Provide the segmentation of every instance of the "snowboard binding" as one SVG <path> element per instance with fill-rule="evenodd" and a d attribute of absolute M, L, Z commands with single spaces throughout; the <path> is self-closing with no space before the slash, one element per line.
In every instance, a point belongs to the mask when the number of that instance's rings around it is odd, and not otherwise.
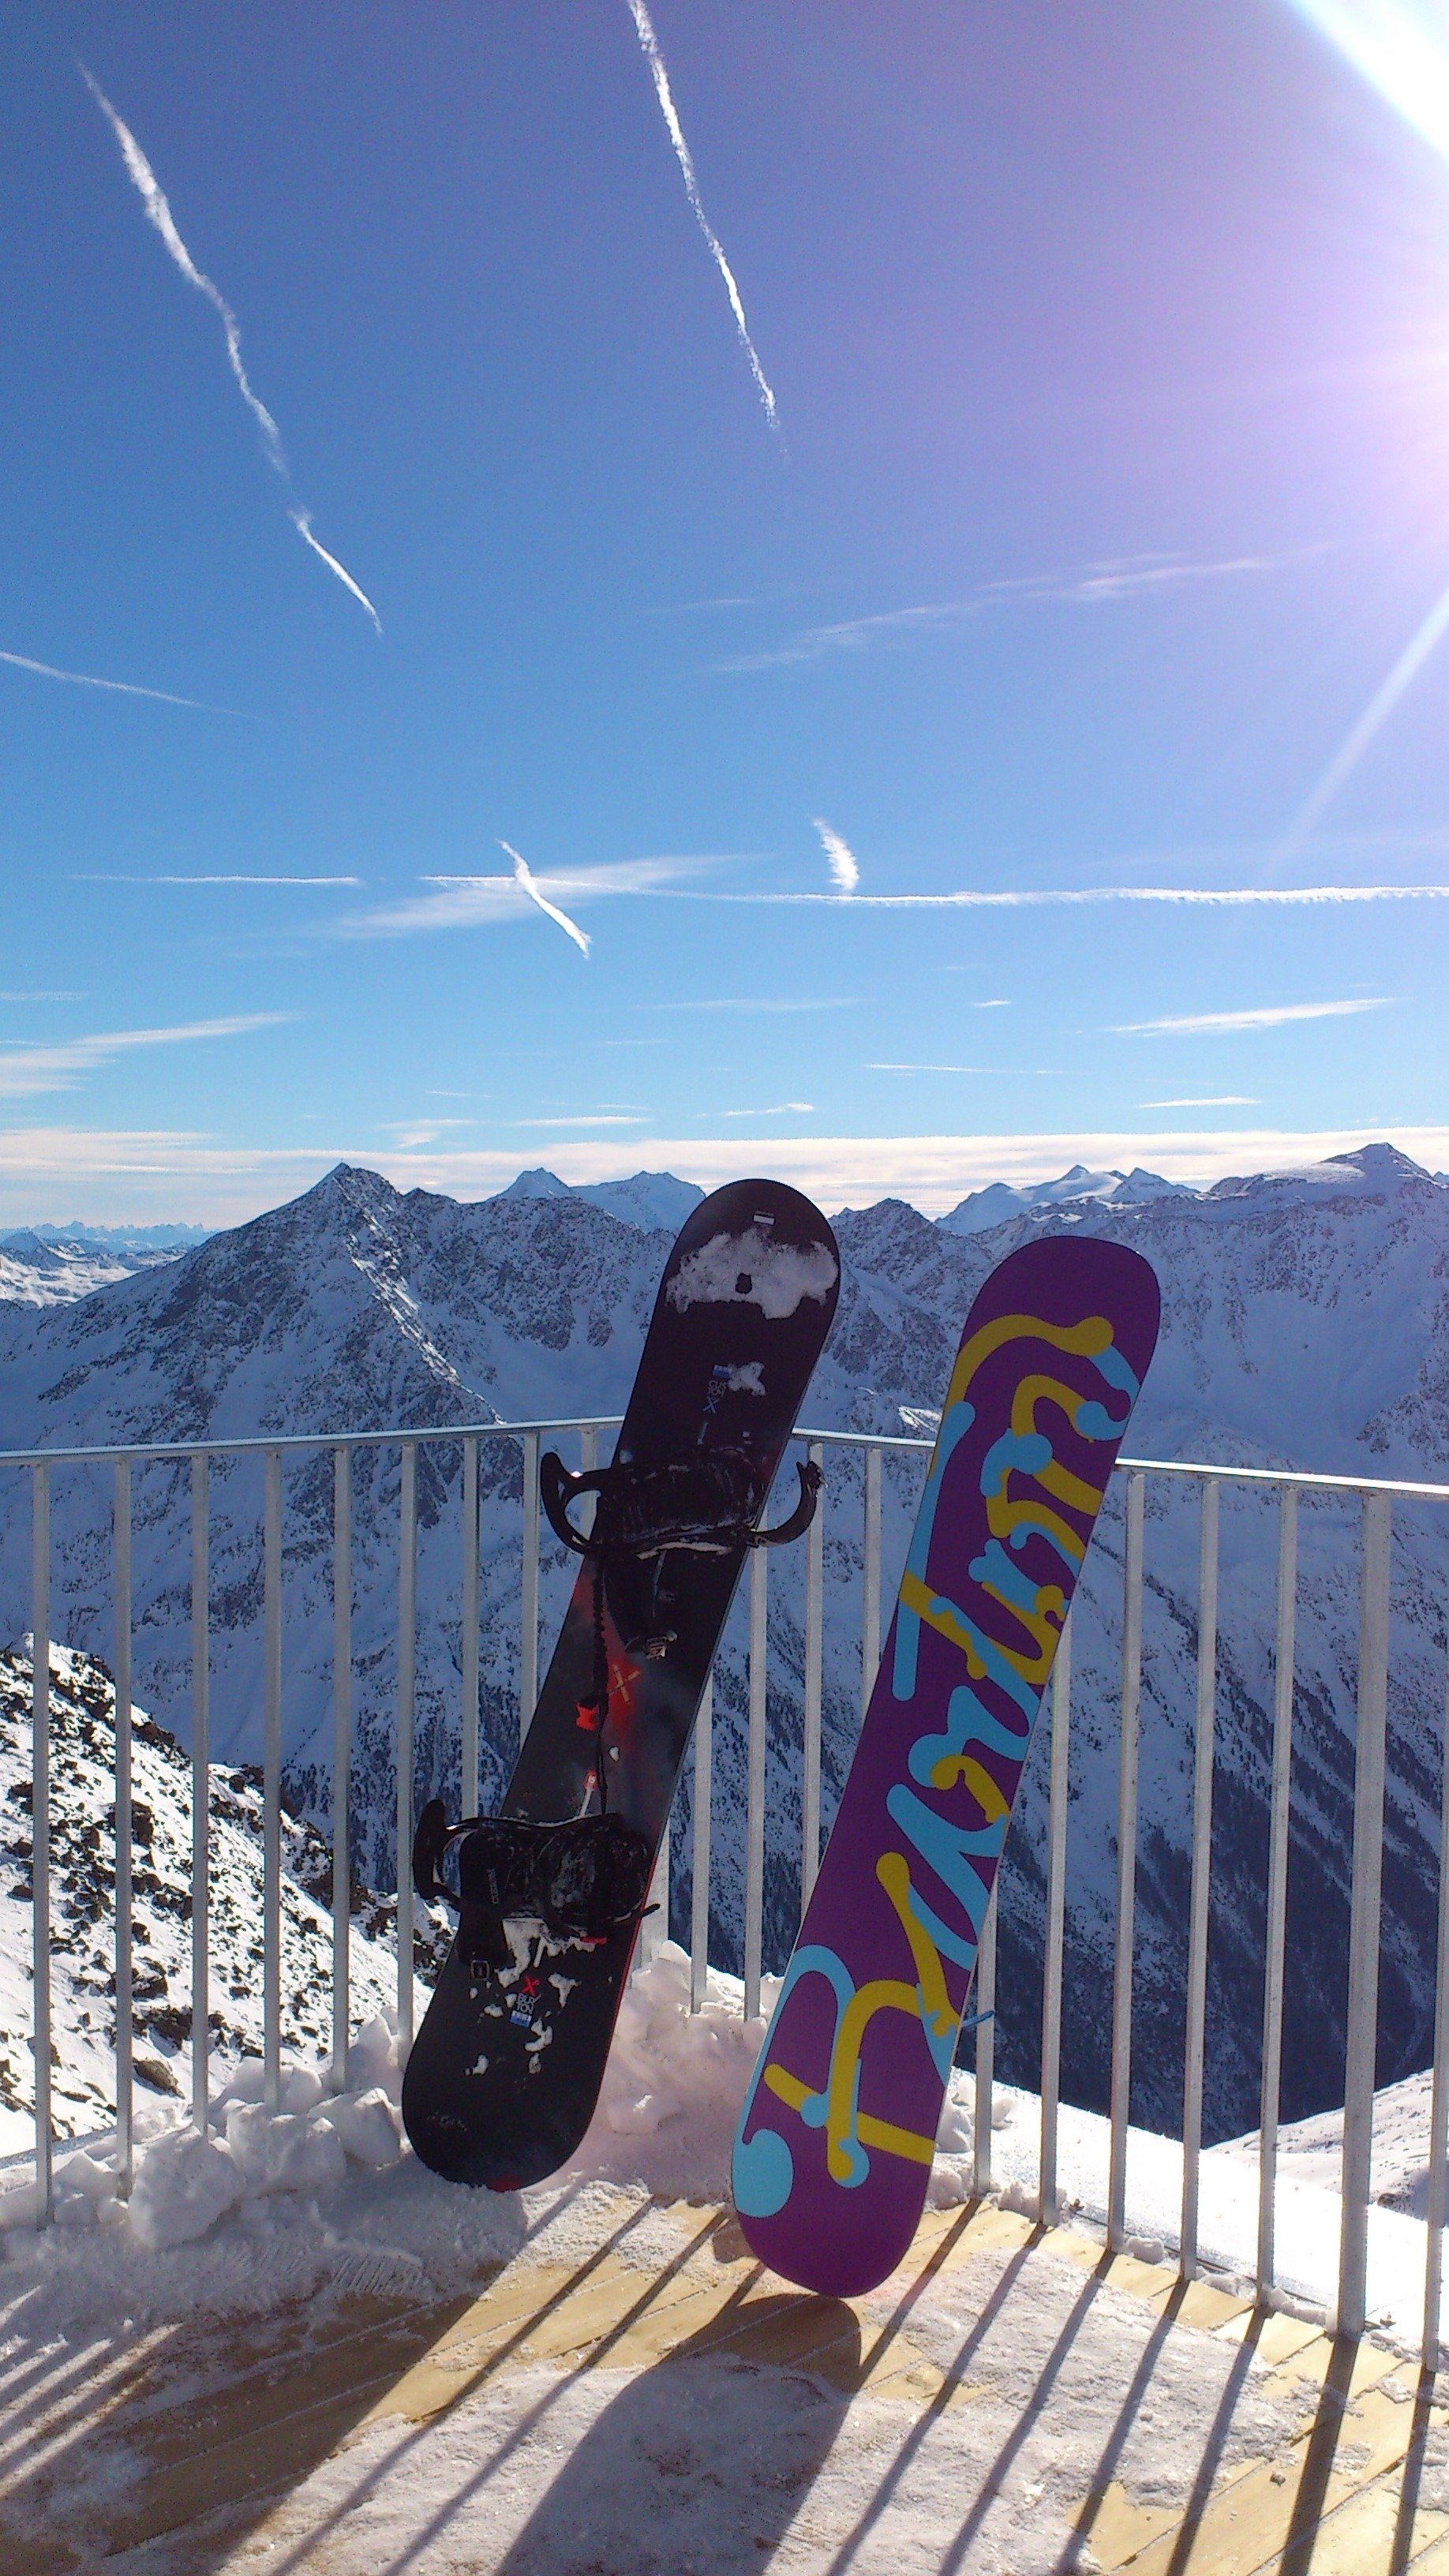
<path fill-rule="evenodd" d="M 815 1515 L 822 1478 L 814 1462 L 798 1463 L 799 1497 L 787 1519 L 769 1530 L 755 1525 L 764 1500 L 757 1471 L 743 1452 L 719 1450 L 680 1462 L 612 1466 L 576 1474 L 566 1469 L 555 1452 L 544 1453 L 539 1470 L 540 1498 L 553 1533 L 574 1553 L 603 1560 L 648 1561 L 674 1551 L 726 1555 L 741 1549 L 787 1544 L 802 1535 Z M 590 1492 L 600 1498 L 599 1527 L 587 1535 L 568 1518 L 571 1503 Z"/>
<path fill-rule="evenodd" d="M 473 1818 L 448 1826 L 443 1800 L 433 1799 L 423 1808 L 412 1851 L 414 1885 L 424 1900 L 442 1900 L 459 1911 L 458 1942 L 469 1959 L 495 1969 L 508 1967 L 515 1956 L 505 1927 L 510 1920 L 540 1926 L 551 1940 L 596 1943 L 644 1917 L 653 1851 L 645 1835 L 607 1813 L 553 1824 L 506 1817 Z M 447 1853 L 457 1846 L 458 1887 L 442 1874 Z"/>
<path fill-rule="evenodd" d="M 666 1560 L 678 1554 L 724 1558 L 755 1547 L 785 1545 L 803 1534 L 814 1518 L 823 1479 L 814 1461 L 798 1464 L 799 1497 L 788 1518 L 770 1529 L 757 1526 L 768 1486 L 746 1451 L 722 1448 L 679 1461 L 619 1463 L 575 1475 L 550 1451 L 540 1460 L 539 1494 L 551 1528 L 567 1548 L 588 1560 L 593 1584 L 594 1672 L 591 1696 L 581 1704 L 581 1718 L 591 1710 L 600 1741 L 595 1779 L 601 1812 L 607 1808 L 608 1778 L 602 1738 L 608 1707 L 608 1667 L 605 1616 L 606 1600 L 628 1652 L 663 1661 L 678 1641 L 668 1613 L 675 1596 Z M 571 1504 L 590 1493 L 599 1499 L 596 1526 L 586 1535 L 569 1518 Z"/>

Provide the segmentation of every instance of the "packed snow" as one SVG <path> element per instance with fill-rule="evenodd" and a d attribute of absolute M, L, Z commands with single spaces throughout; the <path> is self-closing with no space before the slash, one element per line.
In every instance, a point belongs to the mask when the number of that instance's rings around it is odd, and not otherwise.
<path fill-rule="evenodd" d="M 279 2502 L 220 2510 L 126 2554 L 132 2576 L 186 2576 L 199 2563 L 238 2576 L 261 2556 L 305 2576 L 371 2576 L 381 2566 L 440 2576 L 483 2567 L 537 2576 L 587 2569 L 732 2576 L 788 2540 L 787 2564 L 823 2576 L 850 2540 L 852 2565 L 877 2576 L 923 2576 L 954 2563 L 1035 2576 L 1094 2561 L 1070 2540 L 1085 2498 L 1110 2476 L 1144 2506 L 1185 2506 L 1211 2425 L 1215 2472 L 1288 2453 L 1313 2397 L 1230 2339 L 1174 2327 L 1099 2275 L 1064 2238 L 1005 2244 L 988 2237 L 966 2260 L 855 2304 L 809 2301 L 822 2354 L 783 2369 L 722 2348 L 715 2302 L 699 2330 L 647 2368 L 597 2356 L 485 2368 L 422 2421 L 378 2404 L 350 2434 L 302 2450 Z M 106 2431 L 107 2378 L 171 2333 L 181 2371 L 201 2369 L 193 2331 L 204 2320 L 207 2389 L 221 2386 L 269 2313 L 300 2367 L 363 2297 L 426 2311 L 509 2270 L 541 2269 L 523 2312 L 546 2316 L 562 2282 L 607 2257 L 687 2298 L 736 2260 L 741 2294 L 772 2295 L 698 2204 L 723 2198 L 730 2136 L 765 2022 L 744 2022 L 738 1982 L 711 1973 L 700 2011 L 691 2014 L 688 1958 L 668 1943 L 630 1984 L 596 2119 L 576 2159 L 547 2184 L 514 2196 L 443 2184 L 410 2156 L 397 2124 L 401 2050 L 382 2016 L 357 2035 L 341 2094 L 320 2065 L 288 2067 L 280 2109 L 265 2107 L 252 2061 L 216 2097 L 205 2137 L 161 2106 L 124 2205 L 103 2143 L 61 2165 L 54 2229 L 37 2234 L 33 2189 L 14 2181 L 0 2206 L 0 2366 L 65 2377 L 77 2361 L 97 2380 L 98 2428 L 78 2457 L 63 2425 L 53 2478 L 41 2453 L 28 2478 L 29 2516 L 82 2564 L 114 2544 L 115 2518 L 147 2458 Z M 1241 2261 L 1254 2229 L 1251 2176 L 1221 2153 L 1204 2161 L 1205 2236 L 1229 2263 Z M 1105 2124 L 1063 2114 L 1063 2195 L 1078 2232 L 1104 2202 Z M 1006 2206 L 1030 2199 L 1037 2104 L 1009 2093 L 997 2097 L 993 2152 Z M 930 2197 L 949 2208 L 971 2197 L 972 2080 L 954 2080 Z M 1177 2178 L 1170 2144 L 1133 2133 L 1129 2197 L 1135 2220 L 1170 2230 Z M 1337 2235 L 1330 2195 L 1294 2189 L 1307 2261 L 1300 2287 L 1325 2288 Z M 880 2386 L 872 2358 L 892 2336 L 899 2381 Z"/>
<path fill-rule="evenodd" d="M 610 2186 L 656 2201 L 726 2202 L 731 2139 L 778 1984 L 764 1980 L 761 2019 L 745 2021 L 740 1982 L 711 1969 L 698 2011 L 692 2011 L 688 1954 L 665 1941 L 627 1987 L 598 2109 L 580 2151 L 551 2183 L 519 2196 L 471 2193 L 437 2180 L 411 2156 L 397 2117 L 404 2055 L 392 2013 L 379 2010 L 354 2034 L 341 2089 L 325 2056 L 289 2058 L 277 2108 L 265 2105 L 260 2059 L 242 2059 L 215 2088 L 204 2138 L 170 2101 L 146 2106 L 130 2203 L 119 2200 L 112 2141 L 101 2137 L 57 2166 L 54 2234 L 35 2234 L 36 2188 L 25 2165 L 0 2178 L 0 2235 L 13 2266 L 30 2275 L 50 2331 L 98 2324 L 114 2310 L 153 2316 L 265 2308 L 317 2288 L 417 2266 L 440 2291 L 463 2265 L 502 2260 L 559 2201 L 586 2185 Z M 1341 2225 L 1334 2167 L 1315 2148 L 1310 2159 L 1289 2133 L 1277 2187 L 1277 2285 L 1282 2304 L 1322 2317 L 1333 2305 Z M 1203 2268 L 1228 2286 L 1250 2282 L 1257 2252 L 1257 2160 L 1237 2141 L 1202 2156 L 1198 2237 Z M 1422 2324 L 1426 2227 L 1402 2210 L 1376 2205 L 1369 2214 L 1369 2305 L 1376 2324 L 1410 2347 Z M 1176 2141 L 1136 2129 L 1129 2131 L 1127 2205 L 1132 2249 L 1149 2261 L 1169 2259 L 1178 2242 L 1183 2153 Z M 1063 2219 L 1100 2234 L 1108 2207 L 1109 2125 L 1099 2115 L 1061 2107 L 1058 2190 Z M 997 2085 L 992 2104 L 991 2184 L 1007 2206 L 1034 2213 L 1039 2191 L 1040 2103 L 1034 2095 Z M 974 2076 L 958 2069 L 943 2110 L 928 2205 L 958 2207 L 974 2196 Z M 1404 2107 L 1390 2102 L 1387 2127 L 1405 2132 Z"/>
<path fill-rule="evenodd" d="M 937 2576 L 944 2566 L 1042 2576 L 1098 2563 L 1072 2536 L 1087 2497 L 1108 2472 L 1144 2504 L 1180 2509 L 1189 2501 L 1203 2427 L 1222 2426 L 1219 2469 L 1286 2456 L 1305 2419 L 1304 2394 L 1209 2334 L 1164 2331 L 1147 2307 L 1081 2271 L 1048 2245 L 1017 2256 L 989 2246 L 920 2293 L 901 2327 L 890 2294 L 867 2305 L 860 2323 L 843 2310 L 835 2348 L 787 2373 L 723 2348 L 707 2328 L 648 2369 L 611 2366 L 608 2357 L 485 2371 L 442 2413 L 419 2422 L 383 2411 L 269 2506 L 229 2520 L 224 2510 L 126 2556 L 134 2576 L 188 2576 L 199 2562 L 230 2576 L 263 2563 L 299 2576 L 466 2576 L 739 2576 L 768 2562 L 811 2576 L 847 2565 L 862 2576 Z M 719 2257 L 672 2226 L 632 2240 L 616 2203 L 593 2211 L 592 2241 L 630 2259 L 674 2263 L 680 2293 L 708 2287 Z M 56 2524 L 69 2537 L 103 2536 L 113 2495 L 104 2459 L 55 2492 Z M 895 2329 L 895 2359 L 932 2385 L 935 2370 L 955 2375 L 957 2402 L 922 2408 L 909 2381 L 876 2393 L 868 2356 Z M 540 2262 L 559 2256 L 546 2228 L 528 2251 Z M 575 2221 L 568 2258 L 578 2260 L 582 2238 Z"/>

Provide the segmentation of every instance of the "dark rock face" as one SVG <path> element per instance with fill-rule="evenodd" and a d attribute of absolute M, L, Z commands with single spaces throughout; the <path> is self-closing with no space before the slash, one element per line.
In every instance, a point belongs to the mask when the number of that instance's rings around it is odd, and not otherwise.
<path fill-rule="evenodd" d="M 622 1410 L 668 1241 L 570 1192 L 462 1205 L 342 1166 L 303 1197 L 168 1264 L 41 1315 L 0 1310 L 0 1446 L 220 1438 L 590 1416 Z M 1034 1204 L 984 1232 L 952 1233 L 892 1200 L 836 1221 L 845 1266 L 840 1312 L 804 1414 L 821 1428 L 928 1433 L 970 1298 L 992 1264 L 1039 1228 L 1107 1234 L 1144 1252 L 1164 1285 L 1163 1341 L 1129 1440 L 1135 1456 L 1449 1480 L 1449 1189 L 1382 1146 L 1305 1173 L 1228 1182 L 1211 1192 Z M 1356 1666 L 1358 1505 L 1331 1495 L 1302 1502 L 1285 2118 L 1340 2100 Z M 1208 2088 L 1211 2135 L 1256 2125 L 1276 1534 L 1273 1495 L 1224 1488 Z M 1133 2116 L 1168 2129 L 1179 2117 L 1196 1638 L 1197 1493 L 1164 1479 L 1148 1486 Z M 1397 1506 L 1380 2081 L 1425 2062 L 1432 1997 L 1446 1556 L 1442 1506 Z M 1105 1511 L 1075 1620 L 1065 2088 L 1072 2099 L 1102 2104 L 1113 1913 L 1121 1554 L 1120 1486 Z M 363 1877 L 392 1884 L 399 1462 L 395 1446 L 353 1456 L 354 1848 Z M 326 1451 L 284 1465 L 284 1733 L 292 1793 L 322 1822 L 331 1808 L 331 1455 Z M 461 1450 L 450 1440 L 420 1449 L 416 1796 L 459 1794 Z M 212 1746 L 234 1764 L 258 1757 L 261 1707 L 261 1466 L 249 1456 L 210 1471 Z M 187 1471 L 162 1462 L 132 1471 L 136 1694 L 185 1740 L 190 1719 Z M 483 1800 L 500 1789 L 518 1736 L 520 1451 L 505 1439 L 481 1445 Z M 767 1963 L 781 1964 L 798 1916 L 803 1572 L 796 1553 L 772 1561 Z M 1037 2080 L 1046 1770 L 1044 1736 L 1034 1750 L 1003 1884 L 999 2066 L 1014 2081 Z M 828 1817 L 859 1723 L 861 1477 L 851 1454 L 827 1452 L 824 1782 Z M 110 1469 L 54 1470 L 52 1627 L 72 1645 L 111 1653 Z M 717 1668 L 711 1955 L 737 1965 L 741 1935 L 747 1661 L 738 1610 Z M 29 1625 L 29 1501 L 23 1473 L 0 1469 L 0 1604 L 9 1634 Z M 898 1453 L 886 1463 L 884 1597 L 897 1577 L 925 1461 Z M 571 1570 L 544 1548 L 540 1632 L 546 1654 Z M 688 1921 L 689 1779 L 676 1821 L 675 1925 Z"/>

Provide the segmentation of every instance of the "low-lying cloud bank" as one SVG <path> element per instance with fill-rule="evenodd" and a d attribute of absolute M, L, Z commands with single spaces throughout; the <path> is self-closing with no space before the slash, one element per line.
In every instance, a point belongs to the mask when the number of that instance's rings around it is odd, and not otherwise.
<path fill-rule="evenodd" d="M 627 1135 L 550 1136 L 546 1149 L 550 1169 L 570 1184 L 623 1178 L 642 1169 L 669 1170 L 709 1187 L 766 1171 L 803 1189 L 829 1210 L 899 1196 L 933 1217 L 949 1211 L 970 1191 L 999 1180 L 1019 1186 L 1051 1177 L 1073 1164 L 1128 1169 L 1137 1164 L 1200 1187 L 1226 1176 L 1301 1167 L 1386 1140 L 1431 1171 L 1449 1170 L 1449 1125 L 1374 1125 L 1318 1131 L 1247 1128 L 852 1137 L 774 1135 L 675 1138 L 640 1135 L 632 1124 Z M 388 1147 L 344 1138 L 315 1146 L 252 1147 L 186 1131 L 109 1131 L 54 1126 L 0 1131 L 0 1222 L 69 1221 L 85 1192 L 85 1214 L 94 1222 L 184 1217 L 216 1227 L 239 1223 L 307 1187 L 339 1160 L 379 1170 L 400 1188 L 422 1187 L 468 1200 L 486 1197 L 507 1186 L 530 1156 L 519 1144 L 487 1149 Z"/>

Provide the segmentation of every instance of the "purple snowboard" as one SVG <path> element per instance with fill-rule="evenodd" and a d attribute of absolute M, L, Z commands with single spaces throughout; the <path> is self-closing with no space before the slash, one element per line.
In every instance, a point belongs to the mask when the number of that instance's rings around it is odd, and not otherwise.
<path fill-rule="evenodd" d="M 1031 1243 L 1006 1259 L 983 1285 L 965 1325 L 887 1643 L 834 1827 L 745 2105 L 732 2163 L 735 2202 L 750 2249 L 780 2274 L 820 2293 L 849 2296 L 875 2288 L 907 2254 L 924 2204 L 942 2101 L 973 1976 L 979 1936 L 1040 1702 L 1104 1490 L 1157 1338 L 1160 1292 L 1149 1264 L 1126 1247 L 1076 1236 Z"/>

